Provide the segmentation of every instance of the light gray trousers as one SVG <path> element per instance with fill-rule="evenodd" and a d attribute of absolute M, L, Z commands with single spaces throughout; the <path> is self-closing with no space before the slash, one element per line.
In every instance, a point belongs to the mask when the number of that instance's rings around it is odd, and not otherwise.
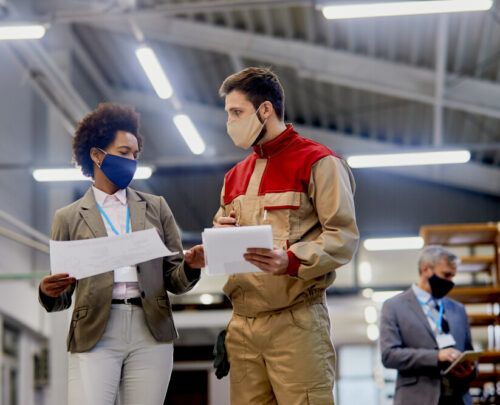
<path fill-rule="evenodd" d="M 98 344 L 89 351 L 81 353 L 70 353 L 69 364 L 69 370 L 68 405 L 146 405 L 163 405 L 173 366 L 173 343 L 158 343 L 151 334 L 147 326 L 142 308 L 134 305 L 118 304 L 113 304 L 108 322 L 104 333 Z"/>

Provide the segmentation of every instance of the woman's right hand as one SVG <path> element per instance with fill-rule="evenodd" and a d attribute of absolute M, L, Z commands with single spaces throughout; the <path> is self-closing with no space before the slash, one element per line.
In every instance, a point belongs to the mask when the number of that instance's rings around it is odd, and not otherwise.
<path fill-rule="evenodd" d="M 61 273 L 53 275 L 47 276 L 42 279 L 40 283 L 40 288 L 42 293 L 47 296 L 56 298 L 69 286 L 75 282 L 76 282 L 76 279 L 72 277 L 70 279 L 69 274 L 65 273 Z"/>

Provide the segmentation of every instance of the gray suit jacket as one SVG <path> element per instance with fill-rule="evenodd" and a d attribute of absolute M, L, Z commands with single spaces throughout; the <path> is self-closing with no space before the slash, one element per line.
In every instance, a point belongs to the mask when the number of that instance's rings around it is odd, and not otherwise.
<path fill-rule="evenodd" d="M 182 254 L 182 246 L 174 218 L 164 198 L 144 193 L 127 188 L 127 196 L 130 213 L 132 231 L 156 228 L 162 240 L 171 251 L 181 252 L 179 255 L 155 259 L 137 265 L 138 281 L 147 325 L 157 341 L 168 342 L 178 337 L 173 321 L 167 290 L 175 294 L 180 294 L 190 290 L 199 279 L 200 270 L 191 270 L 188 278 Z M 75 284 L 69 287 L 57 298 L 48 297 L 39 291 L 39 301 L 48 312 L 64 310 L 71 306 L 73 292 L 76 290 L 75 304 L 67 340 L 67 350 L 73 352 L 82 352 L 90 350 L 101 338 L 109 318 L 114 280 L 114 272 L 110 271 L 102 274 L 78 280 Z M 53 223 L 51 239 L 62 241 L 106 237 L 107 233 L 101 214 L 96 204 L 94 194 L 91 187 L 81 199 L 57 211 Z"/>
<path fill-rule="evenodd" d="M 440 369 L 438 365 L 438 345 L 428 321 L 411 287 L 405 292 L 386 301 L 383 305 L 380 326 L 380 341 L 382 360 L 384 367 L 398 369 L 394 405 L 438 405 L 441 389 L 441 380 Z M 443 303 L 446 316 L 450 327 L 450 331 L 456 342 L 455 348 L 461 351 L 472 349 L 470 331 L 467 316 L 463 305 L 451 299 L 444 297 Z M 468 392 L 468 385 L 469 379 L 451 379 L 450 381 L 457 392 L 463 393 L 463 403 L 468 405 L 473 403 Z"/>

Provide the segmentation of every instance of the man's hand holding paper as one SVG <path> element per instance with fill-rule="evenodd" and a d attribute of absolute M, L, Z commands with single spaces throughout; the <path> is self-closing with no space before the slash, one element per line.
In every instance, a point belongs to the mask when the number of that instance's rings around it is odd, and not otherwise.
<path fill-rule="evenodd" d="M 268 269 L 267 261 L 271 260 L 268 252 L 273 252 L 273 239 L 271 225 L 237 227 L 233 226 L 219 227 L 205 230 L 202 235 L 203 243 L 205 249 L 206 269 L 208 275 L 232 274 L 239 273 L 255 272 L 262 270 L 260 266 L 264 267 Z M 256 252 L 264 252 L 267 256 L 259 262 L 255 259 L 263 254 Z M 223 217 L 228 219 L 231 217 Z"/>
<path fill-rule="evenodd" d="M 243 254 L 244 259 L 262 271 L 277 275 L 286 273 L 290 259 L 284 250 L 277 248 L 264 248 L 256 246 L 248 246 L 247 250 Z M 239 225 L 237 220 L 235 211 L 231 211 L 229 216 L 223 216 L 218 218 L 216 228 L 238 227 Z"/>
<path fill-rule="evenodd" d="M 245 260 L 267 273 L 278 275 L 286 273 L 289 262 L 289 257 L 283 249 L 276 248 L 272 249 L 254 248 L 249 248 L 244 255 Z"/>
<path fill-rule="evenodd" d="M 450 372 L 450 373 L 459 378 L 464 378 L 468 376 L 474 372 L 475 368 L 475 363 L 467 360 L 463 362 L 454 367 Z"/>
<path fill-rule="evenodd" d="M 440 351 L 440 355 L 439 360 L 442 361 L 441 358 L 442 358 L 441 353 L 444 353 L 447 349 L 451 353 L 443 360 L 451 363 L 449 367 L 443 372 L 445 374 L 450 373 L 459 378 L 463 378 L 469 376 L 475 369 L 475 361 L 478 359 L 482 352 L 478 351 L 466 351 L 462 353 L 457 350 L 453 348 L 448 348 Z"/>

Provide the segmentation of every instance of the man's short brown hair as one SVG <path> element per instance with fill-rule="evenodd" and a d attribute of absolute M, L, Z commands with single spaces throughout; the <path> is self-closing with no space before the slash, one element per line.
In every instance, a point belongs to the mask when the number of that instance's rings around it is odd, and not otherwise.
<path fill-rule="evenodd" d="M 237 90 L 245 94 L 256 110 L 263 102 L 268 101 L 272 104 L 277 116 L 280 120 L 284 120 L 284 92 L 281 84 L 277 76 L 268 68 L 249 67 L 226 78 L 219 89 L 219 93 L 222 98 L 234 90 Z"/>

